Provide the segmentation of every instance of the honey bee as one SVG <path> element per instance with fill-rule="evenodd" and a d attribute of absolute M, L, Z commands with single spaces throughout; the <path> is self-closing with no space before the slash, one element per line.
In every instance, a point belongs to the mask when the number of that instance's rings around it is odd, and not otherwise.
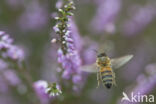
<path fill-rule="evenodd" d="M 86 66 L 84 66 L 80 69 L 86 72 L 97 72 L 97 79 L 98 83 L 97 87 L 99 87 L 100 83 L 101 82 L 102 82 L 104 86 L 108 89 L 109 89 L 114 85 L 116 85 L 115 76 L 114 69 L 118 69 L 119 68 L 125 64 L 132 59 L 133 55 L 128 55 L 117 58 L 111 59 L 105 54 L 107 53 L 102 53 L 98 55 L 97 56 L 96 63 L 92 64 L 94 65 Z"/>

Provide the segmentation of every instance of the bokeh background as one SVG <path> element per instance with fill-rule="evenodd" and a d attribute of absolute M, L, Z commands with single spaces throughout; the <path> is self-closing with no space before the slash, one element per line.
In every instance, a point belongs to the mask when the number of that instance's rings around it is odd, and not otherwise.
<path fill-rule="evenodd" d="M 85 83 L 81 89 L 77 92 L 72 91 L 66 92 L 66 97 L 61 97 L 56 99 L 51 102 L 51 104 L 121 104 L 120 100 L 123 91 L 128 92 L 128 91 L 138 87 L 140 82 L 145 81 L 149 86 L 140 85 L 144 88 L 146 94 L 152 94 L 156 95 L 156 79 L 154 79 L 154 75 L 149 73 L 154 73 L 156 69 L 156 50 L 155 46 L 156 42 L 156 0 L 74 0 L 76 8 L 74 12 L 74 19 L 81 38 L 83 42 L 83 46 L 81 55 L 88 64 L 95 62 L 96 55 L 93 51 L 93 49 L 100 50 L 100 51 L 105 50 L 109 57 L 116 57 L 128 54 L 133 54 L 134 58 L 130 62 L 120 69 L 116 70 L 116 78 L 117 86 L 112 88 L 113 89 L 108 90 L 101 85 L 100 88 L 96 89 L 97 82 L 96 78 L 96 74 L 87 73 Z M 57 82 L 61 78 L 57 73 L 58 64 L 57 61 L 57 50 L 59 46 L 50 42 L 53 37 L 56 37 L 56 35 L 52 28 L 55 24 L 53 17 L 56 11 L 56 4 L 57 0 L 0 0 L 0 30 L 8 33 L 14 39 L 15 43 L 22 47 L 25 53 L 25 59 L 28 65 L 29 70 L 34 82 L 41 79 L 50 81 L 51 82 Z M 0 104 L 31 104 L 27 99 L 31 99 L 30 95 L 25 95 L 25 90 L 22 86 L 19 93 L 13 89 L 8 85 L 4 86 L 4 83 L 8 83 L 2 80 L 0 83 Z M 153 81 L 151 84 L 148 78 Z"/>

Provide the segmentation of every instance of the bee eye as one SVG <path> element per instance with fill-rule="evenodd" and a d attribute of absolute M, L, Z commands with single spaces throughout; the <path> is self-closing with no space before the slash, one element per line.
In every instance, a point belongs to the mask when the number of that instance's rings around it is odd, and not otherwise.
<path fill-rule="evenodd" d="M 102 57 L 101 54 L 96 57 L 99 57 L 97 58 Z"/>
<path fill-rule="evenodd" d="M 103 57 L 108 56 L 104 53 L 102 53 L 97 56 L 98 57 Z"/>

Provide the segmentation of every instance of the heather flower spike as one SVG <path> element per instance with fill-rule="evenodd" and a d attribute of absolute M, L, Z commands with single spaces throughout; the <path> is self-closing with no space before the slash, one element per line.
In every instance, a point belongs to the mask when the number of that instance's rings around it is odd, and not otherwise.
<path fill-rule="evenodd" d="M 21 84 L 22 83 L 26 85 L 29 90 L 29 93 L 35 94 L 35 92 L 33 92 L 32 84 L 32 80 L 31 77 L 25 68 L 24 57 L 24 52 L 21 48 L 16 45 L 13 44 L 13 39 L 9 37 L 9 35 L 2 31 L 0 31 L 0 56 L 1 60 L 5 62 L 7 66 L 2 66 L 2 68 L 5 68 L 4 71 L 0 72 L 3 77 L 4 79 L 5 77 L 6 82 L 12 86 L 16 86 Z M 16 70 L 18 73 L 19 77 L 15 75 L 17 74 L 12 70 L 10 69 L 16 69 Z M 21 80 L 19 79 L 17 78 L 21 78 Z"/>
<path fill-rule="evenodd" d="M 156 13 L 155 10 L 156 12 L 155 4 L 153 4 L 151 2 L 147 3 L 145 6 L 141 6 L 135 5 L 137 6 L 132 6 L 130 10 L 133 10 L 134 8 L 134 11 L 129 11 L 129 15 L 130 15 L 129 19 L 125 21 L 125 23 L 123 25 L 123 34 L 127 36 L 134 36 L 139 34 L 139 32 L 140 32 L 146 28 L 151 22 L 152 24 L 152 21 L 154 21 L 156 17 Z"/>
<path fill-rule="evenodd" d="M 76 26 L 72 17 L 73 13 L 72 12 L 75 8 L 74 4 L 72 0 L 67 0 L 67 1 L 63 3 L 62 8 L 59 8 L 58 11 L 58 16 L 54 18 L 57 22 L 55 26 L 53 28 L 56 33 L 57 34 L 58 34 L 58 40 L 52 39 L 52 43 L 54 43 L 57 41 L 58 44 L 59 42 L 60 47 L 59 47 L 57 52 L 58 56 L 58 62 L 63 70 L 61 72 L 62 78 L 66 80 L 71 80 L 68 82 L 72 82 L 73 86 L 72 86 L 74 90 L 75 88 L 79 90 L 83 84 L 83 83 L 85 80 L 84 73 L 80 70 L 79 69 L 82 64 L 82 60 L 81 60 L 79 52 L 81 47 L 82 47 L 82 40 L 80 40 L 80 37 Z M 52 95 L 54 95 L 53 93 Z"/>
<path fill-rule="evenodd" d="M 139 75 L 136 79 L 135 86 L 134 85 L 134 84 L 129 87 L 129 85 L 126 90 L 129 92 L 128 95 L 124 93 L 124 95 L 123 93 L 124 97 L 123 99 L 119 99 L 119 101 L 122 101 L 122 103 L 120 102 L 117 104 L 131 104 L 126 102 L 131 100 L 127 97 L 131 95 L 132 92 L 134 95 L 138 95 L 136 94 L 139 93 L 139 95 L 146 95 L 148 94 L 155 88 L 156 84 L 156 75 L 155 75 L 156 73 L 155 68 L 156 70 L 156 65 L 154 64 L 149 64 L 151 65 L 147 65 L 145 69 L 146 73 L 147 74 L 143 74 L 143 73 Z M 131 88 L 133 89 L 128 89 Z M 126 100 L 128 101 L 123 101 Z M 135 102 L 134 104 L 136 104 Z"/>
<path fill-rule="evenodd" d="M 95 15 L 91 24 L 92 27 L 94 31 L 98 32 L 96 33 L 104 32 L 104 31 L 112 34 L 115 33 L 116 29 L 115 22 L 116 22 L 116 18 L 121 8 L 121 0 L 95 0 L 95 1 L 98 5 L 97 11 Z"/>
<path fill-rule="evenodd" d="M 68 52 L 67 47 L 68 47 L 67 40 L 72 40 L 68 38 L 68 35 L 70 31 L 68 31 L 68 22 L 70 19 L 69 17 L 73 15 L 73 13 L 71 11 L 75 9 L 74 5 L 72 0 L 68 0 L 68 3 L 64 5 L 64 6 L 61 10 L 61 8 L 58 9 L 59 17 L 55 17 L 55 19 L 57 22 L 55 26 L 53 28 L 55 32 L 59 35 L 60 39 L 61 46 L 61 50 L 62 50 L 64 55 Z M 54 41 L 52 38 L 52 42 Z M 61 2 L 60 0 L 59 2 Z"/>
<path fill-rule="evenodd" d="M 1 51 L 0 55 L 2 59 L 7 59 L 15 61 L 22 61 L 24 58 L 24 53 L 22 49 L 15 45 L 13 45 L 13 39 L 9 37 L 9 35 L 2 31 L 0 31 L 0 51 Z"/>

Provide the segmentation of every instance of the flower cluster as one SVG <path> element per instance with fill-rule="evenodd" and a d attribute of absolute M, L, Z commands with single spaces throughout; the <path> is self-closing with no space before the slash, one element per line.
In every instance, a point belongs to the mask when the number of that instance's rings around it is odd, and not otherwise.
<path fill-rule="evenodd" d="M 60 9 L 60 6 L 57 5 L 58 8 L 59 6 L 58 10 L 60 13 L 61 14 L 60 17 L 55 17 L 56 21 L 57 19 L 57 23 L 54 27 L 54 30 L 59 36 L 58 40 L 54 39 L 51 41 L 54 42 L 58 41 L 61 45 L 57 52 L 58 54 L 58 63 L 60 63 L 63 70 L 61 70 L 62 78 L 66 80 L 71 80 L 68 82 L 72 82 L 72 89 L 76 92 L 78 93 L 83 86 L 86 79 L 86 73 L 85 73 L 80 70 L 82 63 L 83 59 L 82 61 L 80 53 L 82 50 L 83 46 L 83 42 L 81 38 L 76 25 L 73 18 L 72 17 L 73 13 L 70 11 L 72 10 L 76 9 L 75 8 L 72 1 L 69 0 L 68 3 L 64 3 L 65 4 L 63 9 Z M 56 3 L 62 5 L 63 3 Z"/>
<path fill-rule="evenodd" d="M 129 92 L 129 96 L 131 92 L 133 92 L 134 94 L 134 95 L 138 93 L 141 95 L 149 94 L 155 87 L 156 85 L 156 77 L 155 73 L 156 75 L 156 69 L 155 71 L 156 65 L 156 64 L 149 64 L 151 65 L 147 65 L 145 69 L 146 73 L 146 76 L 145 74 L 141 74 L 137 77 L 136 81 L 135 85 L 136 84 L 136 86 L 133 86 L 135 87 L 127 92 Z M 119 99 L 119 104 L 130 104 L 132 104 L 126 101 L 121 102 L 123 103 L 120 102 L 121 100 Z"/>
<path fill-rule="evenodd" d="M 137 6 L 139 5 L 132 6 L 129 13 L 130 17 L 128 20 L 126 20 L 123 26 L 123 34 L 127 35 L 128 36 L 133 36 L 139 33 L 140 32 L 149 24 L 154 20 L 156 16 L 156 12 L 154 11 L 156 11 L 155 4 L 153 5 L 151 2 L 149 3 L 144 6 Z"/>
<path fill-rule="evenodd" d="M 58 85 L 55 83 L 49 84 L 47 81 L 41 80 L 37 81 L 36 81 L 33 86 L 34 86 L 34 88 L 41 101 L 44 103 L 49 101 L 50 98 L 57 96 L 61 94 L 62 94 L 62 92 L 59 86 L 60 85 Z"/>
<path fill-rule="evenodd" d="M 69 20 L 71 21 L 67 24 L 71 25 L 71 27 L 69 27 L 65 35 L 65 39 L 67 40 L 63 41 L 68 45 L 66 46 L 67 50 L 66 48 L 67 53 L 65 54 L 64 54 L 62 49 L 58 49 L 58 62 L 62 64 L 62 68 L 65 69 L 63 73 L 62 77 L 66 79 L 70 79 L 74 73 L 75 74 L 76 74 L 80 72 L 78 69 L 79 68 L 81 64 L 81 60 L 77 49 L 76 50 L 75 42 L 73 38 L 75 36 L 72 36 L 76 34 L 72 32 L 75 32 L 72 30 L 72 20 Z"/>
<path fill-rule="evenodd" d="M 70 33 L 70 31 L 68 31 L 68 27 L 69 27 L 68 23 L 69 19 L 69 16 L 71 16 L 74 14 L 70 11 L 72 10 L 76 9 L 75 8 L 72 1 L 69 1 L 69 3 L 63 6 L 65 7 L 62 9 L 58 9 L 60 17 L 55 17 L 56 21 L 57 19 L 57 24 L 53 27 L 54 31 L 60 36 L 60 40 L 59 40 L 61 43 L 61 50 L 62 50 L 64 55 L 70 51 L 69 49 L 68 51 L 68 47 L 72 47 L 71 45 L 67 43 L 67 41 L 72 42 L 72 40 L 71 40 L 69 35 Z"/>
<path fill-rule="evenodd" d="M 18 62 L 23 60 L 24 58 L 24 53 L 22 49 L 15 45 L 13 45 L 13 39 L 10 38 L 9 35 L 2 31 L 0 31 L 0 49 L 1 53 L 0 51 L 0 57 L 3 59 L 11 60 L 16 61 Z"/>
<path fill-rule="evenodd" d="M 21 83 L 21 81 L 14 70 L 9 68 L 7 63 L 0 59 L 0 92 L 4 93 L 7 92 L 9 87 L 11 86 L 15 87 L 14 86 L 20 87 L 19 86 Z"/>
<path fill-rule="evenodd" d="M 144 74 L 140 74 L 142 75 L 138 76 L 137 81 L 137 86 L 132 90 L 137 93 L 138 92 L 140 92 L 142 95 L 147 94 L 151 92 L 154 87 L 155 89 L 156 83 L 156 74 L 155 76 L 156 72 L 156 69 L 155 71 L 156 65 L 156 64 L 149 64 L 151 65 L 147 65 L 145 69 L 146 73 L 146 75 Z"/>
<path fill-rule="evenodd" d="M 24 31 L 37 31 L 45 27 L 46 24 L 48 20 L 48 14 L 44 4 L 39 4 L 41 3 L 37 0 L 34 0 L 30 1 L 28 6 L 26 6 L 24 11 L 20 17 L 19 16 L 18 22 L 19 28 L 20 28 Z"/>
<path fill-rule="evenodd" d="M 15 62 L 21 62 L 24 58 L 24 54 L 23 50 L 22 50 L 18 47 L 15 45 L 13 45 L 13 39 L 10 38 L 9 35 L 2 31 L 0 31 L 0 59 L 1 57 L 0 62 L 0 74 L 1 80 L 0 89 L 4 90 L 2 89 L 4 88 L 3 86 L 7 87 L 5 89 L 10 86 L 17 86 L 21 84 L 21 80 L 19 78 L 16 74 L 16 72 L 12 69 L 10 68 L 13 68 L 9 66 L 9 64 L 10 66 L 9 61 L 12 62 L 12 61 Z"/>
<path fill-rule="evenodd" d="M 70 1 L 66 4 L 65 4 L 63 9 L 58 9 L 59 13 L 60 13 L 60 17 L 55 17 L 56 21 L 57 19 L 57 23 L 53 28 L 55 32 L 59 35 L 59 39 L 58 41 L 60 42 L 61 46 L 62 47 L 58 49 L 58 62 L 61 63 L 62 67 L 64 70 L 62 76 L 62 77 L 66 79 L 70 79 L 72 75 L 78 73 L 77 70 L 81 63 L 80 57 L 77 50 L 76 49 L 73 38 L 74 33 L 73 33 L 71 28 L 73 27 L 71 25 L 72 21 L 71 16 L 74 14 L 70 11 L 72 10 L 76 9 L 75 8 L 73 4 L 73 1 L 68 0 Z"/>
<path fill-rule="evenodd" d="M 116 17 L 118 14 L 120 10 L 121 5 L 121 1 L 119 0 L 96 0 L 97 4 L 98 4 L 98 8 L 94 18 L 93 19 L 92 24 L 91 24 L 94 30 L 94 31 L 98 32 L 102 32 L 105 31 L 110 33 L 114 33 L 115 31 L 115 21 Z"/>

